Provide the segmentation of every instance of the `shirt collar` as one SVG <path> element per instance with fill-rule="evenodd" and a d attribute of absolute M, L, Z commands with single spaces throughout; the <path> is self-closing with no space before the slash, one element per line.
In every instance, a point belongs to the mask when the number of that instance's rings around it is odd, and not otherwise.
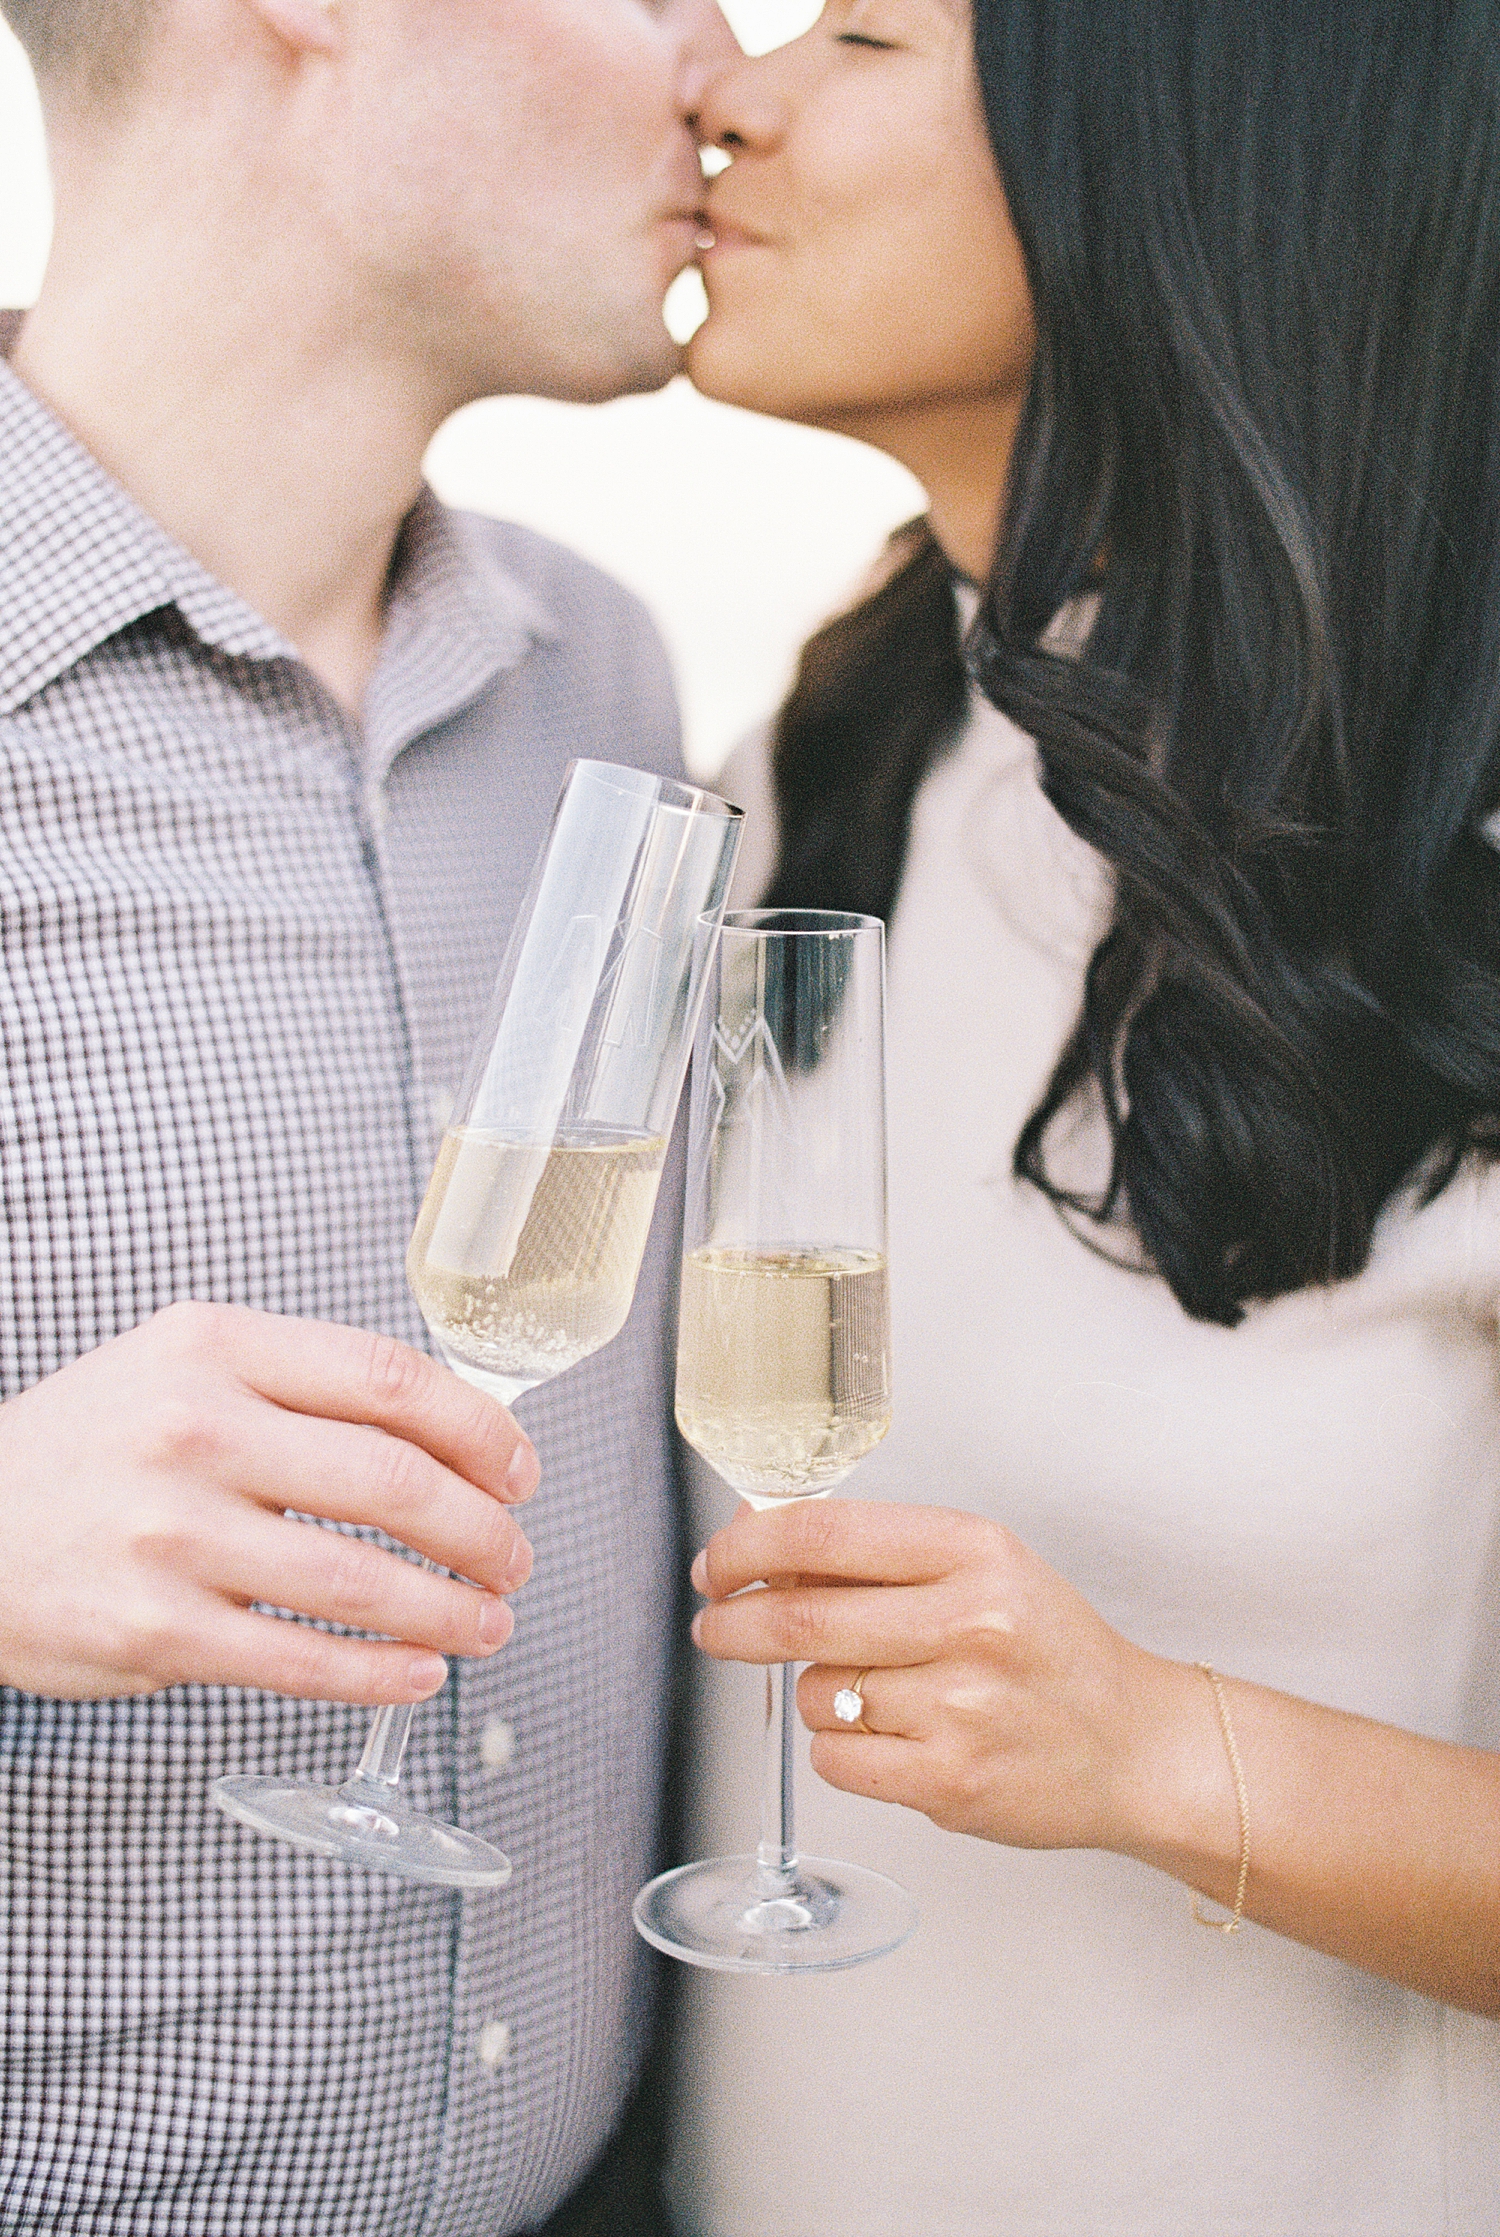
<path fill-rule="evenodd" d="M 502 565 L 483 520 L 447 509 L 425 485 L 402 528 L 395 552 L 384 639 L 364 708 L 367 776 L 377 781 L 409 741 L 468 705 L 497 675 L 518 665 L 535 642 L 554 642 L 560 634 L 556 620 Z"/>
<path fill-rule="evenodd" d="M 174 604 L 203 640 L 225 652 L 263 658 L 296 658 L 292 648 L 251 608 L 207 573 L 140 508 L 7 365 L 0 361 L 0 581 L 0 712 L 10 712 L 132 622 Z"/>
<path fill-rule="evenodd" d="M 169 605 L 177 609 L 203 643 L 233 657 L 298 662 L 297 650 L 269 623 L 203 567 L 150 518 L 0 357 L 0 715 L 15 709 L 132 623 Z M 501 565 L 477 522 L 449 513 L 425 487 L 403 528 L 395 557 L 387 630 L 365 714 L 370 745 L 386 767 L 408 740 L 469 702 L 499 672 L 518 663 L 532 642 L 557 637 L 555 621 Z"/>

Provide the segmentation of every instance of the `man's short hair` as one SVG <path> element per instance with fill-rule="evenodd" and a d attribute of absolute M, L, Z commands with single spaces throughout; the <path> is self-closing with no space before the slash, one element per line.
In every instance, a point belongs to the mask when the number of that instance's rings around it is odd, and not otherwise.
<path fill-rule="evenodd" d="M 22 45 L 44 90 L 55 87 L 77 90 L 102 99 L 118 92 L 133 79 L 156 12 L 157 0 L 0 0 L 0 10 Z"/>

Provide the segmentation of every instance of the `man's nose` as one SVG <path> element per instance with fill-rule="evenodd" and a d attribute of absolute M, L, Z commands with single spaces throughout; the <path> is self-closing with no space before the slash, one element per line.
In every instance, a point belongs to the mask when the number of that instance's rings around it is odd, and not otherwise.
<path fill-rule="evenodd" d="M 710 81 L 726 64 L 740 56 L 741 50 L 716 0 L 673 0 L 673 12 L 679 24 L 682 58 L 679 73 L 679 103 L 685 115 L 696 116 Z"/>

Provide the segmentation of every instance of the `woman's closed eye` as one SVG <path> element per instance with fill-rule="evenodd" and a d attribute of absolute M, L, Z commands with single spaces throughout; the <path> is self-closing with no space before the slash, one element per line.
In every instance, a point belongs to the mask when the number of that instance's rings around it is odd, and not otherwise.
<path fill-rule="evenodd" d="M 848 0 L 848 5 L 827 8 L 823 19 L 824 27 L 832 36 L 832 43 L 875 50 L 888 50 L 906 44 L 915 21 L 919 21 L 924 0 Z"/>

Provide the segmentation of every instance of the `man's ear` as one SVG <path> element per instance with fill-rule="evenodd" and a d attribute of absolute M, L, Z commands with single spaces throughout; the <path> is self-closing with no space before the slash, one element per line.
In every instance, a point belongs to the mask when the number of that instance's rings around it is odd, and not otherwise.
<path fill-rule="evenodd" d="M 342 31 L 337 0 L 243 0 L 245 4 L 276 38 L 296 54 L 335 53 L 342 44 Z"/>

